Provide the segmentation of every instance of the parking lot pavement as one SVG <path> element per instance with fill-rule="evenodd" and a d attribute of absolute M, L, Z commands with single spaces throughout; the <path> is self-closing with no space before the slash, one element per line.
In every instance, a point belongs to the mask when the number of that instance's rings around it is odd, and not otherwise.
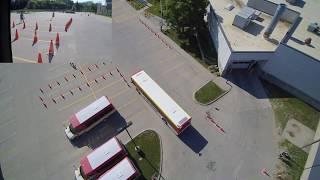
<path fill-rule="evenodd" d="M 19 14 L 15 13 L 11 13 L 11 27 L 14 20 L 16 25 L 15 28 L 11 28 L 11 32 L 13 61 L 16 62 L 25 62 L 23 63 L 37 62 L 38 52 L 42 53 L 43 62 L 48 63 L 49 59 L 53 63 L 64 63 L 72 61 L 76 62 L 87 63 L 85 62 L 107 61 L 111 59 L 112 33 L 112 19 L 108 17 L 97 15 L 90 13 L 80 13 L 72 14 L 55 12 L 55 17 L 52 19 L 52 12 L 32 12 L 24 15 L 25 19 L 26 28 L 23 30 L 23 23 L 20 23 Z M 53 40 L 54 48 L 54 56 L 49 58 L 48 51 L 51 39 Z M 38 41 L 33 45 L 36 23 L 38 24 L 38 28 L 37 33 Z M 65 25 L 72 17 L 72 22 L 67 32 L 65 32 Z M 60 45 L 56 47 L 55 42 L 57 34 L 59 32 L 60 41 Z M 16 29 L 20 35 L 18 40 L 14 41 Z M 52 32 L 49 32 L 50 23 L 52 28 Z"/>
<path fill-rule="evenodd" d="M 127 85 L 114 66 L 109 63 L 98 62 L 94 64 L 77 64 L 77 70 L 75 70 L 67 64 L 52 65 L 37 66 L 20 64 L 0 66 L 1 81 L 0 86 L 0 105 L 1 109 L 0 113 L 1 117 L 0 126 L 0 149 L 1 169 L 5 179 L 72 179 L 74 167 L 78 166 L 80 158 L 112 137 L 117 134 L 117 130 L 125 125 L 127 121 L 131 121 L 135 124 L 139 121 L 143 120 L 161 123 L 155 120 L 153 112 L 148 109 L 133 87 Z M 118 111 L 89 132 L 85 134 L 71 143 L 65 136 L 64 132 L 64 128 L 68 123 L 68 119 L 71 115 L 90 103 L 103 95 L 108 96 Z"/>
<path fill-rule="evenodd" d="M 152 123 L 148 124 L 138 122 L 129 130 L 136 135 L 144 128 L 153 128 L 161 135 L 163 146 L 163 176 L 168 179 L 264 179 L 260 172 L 261 168 L 273 169 L 276 156 L 276 143 L 273 137 L 273 112 L 267 99 L 259 98 L 247 92 L 250 88 L 263 94 L 263 89 L 254 75 L 240 76 L 235 80 L 239 82 L 233 85 L 231 92 L 215 103 L 209 106 L 201 106 L 192 101 L 192 93 L 207 81 L 216 77 L 212 75 L 192 58 L 184 53 L 179 49 L 169 47 L 158 36 L 163 36 L 158 29 L 147 28 L 140 20 L 150 23 L 141 16 L 123 0 L 116 0 L 113 4 L 113 63 L 119 66 L 128 76 L 141 69 L 145 70 L 179 105 L 192 116 L 192 127 L 186 130 L 181 136 L 177 137 L 171 133 L 169 129 L 162 126 L 155 127 Z M 215 123 L 226 131 L 222 132 L 212 121 L 205 118 L 208 111 L 212 114 Z M 121 134 L 121 138 L 127 138 L 126 134 Z M 238 87 L 239 83 L 247 87 Z M 222 83 L 227 80 L 221 79 Z"/>

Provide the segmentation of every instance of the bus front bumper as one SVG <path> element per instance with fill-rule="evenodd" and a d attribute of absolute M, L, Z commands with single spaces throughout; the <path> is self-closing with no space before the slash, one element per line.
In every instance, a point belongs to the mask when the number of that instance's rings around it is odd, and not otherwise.
<path fill-rule="evenodd" d="M 76 135 L 72 133 L 68 125 L 65 129 L 65 133 L 68 138 L 68 139 L 73 140 L 76 136 Z"/>

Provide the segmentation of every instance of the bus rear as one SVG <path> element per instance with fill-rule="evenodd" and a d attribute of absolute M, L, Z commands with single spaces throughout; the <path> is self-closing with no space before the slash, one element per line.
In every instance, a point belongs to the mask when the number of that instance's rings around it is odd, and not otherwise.
<path fill-rule="evenodd" d="M 102 97 L 98 99 L 89 105 L 78 112 L 72 115 L 69 120 L 69 125 L 66 127 L 65 132 L 67 137 L 71 140 L 85 132 L 89 130 L 103 120 L 102 117 L 107 117 L 111 115 L 111 114 L 115 112 L 115 108 L 106 96 L 102 96 Z"/>
<path fill-rule="evenodd" d="M 122 143 L 115 137 L 113 137 L 108 141 L 80 160 L 80 167 L 76 170 L 75 171 L 75 176 L 77 180 L 90 179 L 95 179 L 112 167 L 122 160 L 127 154 Z"/>

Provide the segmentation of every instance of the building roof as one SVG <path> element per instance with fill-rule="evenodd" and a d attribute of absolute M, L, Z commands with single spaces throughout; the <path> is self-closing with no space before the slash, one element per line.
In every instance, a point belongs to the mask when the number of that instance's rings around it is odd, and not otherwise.
<path fill-rule="evenodd" d="M 247 0 L 230 1 L 232 0 L 209 0 L 212 6 L 220 21 L 221 26 L 224 33 L 231 47 L 235 51 L 273 51 L 277 48 L 278 44 L 283 38 L 290 27 L 290 23 L 280 21 L 273 32 L 270 37 L 272 39 L 269 41 L 263 38 L 263 34 L 270 22 L 271 22 L 272 16 L 262 12 L 258 19 L 251 22 L 245 30 L 239 28 L 233 25 L 232 24 L 235 16 L 240 12 L 242 8 L 246 7 Z M 233 4 L 235 8 L 230 11 L 225 8 L 229 4 Z M 240 3 L 234 3 L 238 1 Z"/>
<path fill-rule="evenodd" d="M 288 6 L 287 7 L 300 13 L 300 18 L 301 16 L 302 20 L 293 33 L 287 44 L 288 45 L 314 58 L 320 60 L 320 35 L 317 35 L 308 31 L 307 30 L 308 27 L 310 23 L 316 23 L 320 24 L 320 14 L 319 12 L 320 8 L 320 4 L 319 0 L 303 0 L 297 1 L 298 5 L 292 5 L 288 3 L 284 0 L 268 0 L 278 4 L 280 3 L 284 3 Z M 307 38 L 312 38 L 312 41 L 311 46 L 304 45 L 303 41 Z"/>
<path fill-rule="evenodd" d="M 232 25 L 233 20 L 236 14 L 240 12 L 242 8 L 246 6 L 248 0 L 209 0 L 220 21 L 221 26 L 231 47 L 235 51 L 273 51 L 278 47 L 278 43 L 282 41 L 292 25 L 292 23 L 283 21 L 279 21 L 271 35 L 269 40 L 263 39 L 263 34 L 270 22 L 271 22 L 272 16 L 263 12 L 258 20 L 253 20 L 251 24 L 244 30 L 241 29 Z M 283 3 L 286 4 L 288 9 L 295 11 L 300 14 L 302 20 L 293 32 L 292 35 L 285 44 L 306 54 L 316 59 L 320 59 L 320 36 L 307 31 L 308 25 L 316 22 L 320 24 L 320 4 L 318 0 L 297 0 L 297 5 L 292 5 L 284 0 L 265 0 L 277 4 Z M 311 46 L 304 45 L 304 41 L 307 38 L 312 38 Z M 232 4 L 236 7 L 230 11 L 225 8 L 228 4 Z"/>

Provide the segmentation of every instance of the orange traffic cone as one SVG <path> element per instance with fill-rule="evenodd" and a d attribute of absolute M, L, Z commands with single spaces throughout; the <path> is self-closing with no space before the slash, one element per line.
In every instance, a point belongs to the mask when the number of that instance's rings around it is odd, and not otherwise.
<path fill-rule="evenodd" d="M 57 32 L 55 43 L 56 46 L 59 46 L 60 44 L 59 32 L 58 34 Z"/>
<path fill-rule="evenodd" d="M 38 25 L 36 21 L 36 25 L 35 30 L 38 30 Z"/>
<path fill-rule="evenodd" d="M 36 31 L 35 31 L 33 43 L 34 46 L 35 42 L 36 44 L 38 40 L 37 33 Z"/>
<path fill-rule="evenodd" d="M 15 22 L 13 20 L 12 27 L 13 29 L 15 26 Z"/>
<path fill-rule="evenodd" d="M 53 57 L 54 53 L 53 41 L 51 39 L 49 49 L 49 55 L 52 55 Z"/>
<path fill-rule="evenodd" d="M 53 31 L 52 30 L 52 26 L 50 22 L 49 28 L 49 32 Z"/>
<path fill-rule="evenodd" d="M 42 63 L 42 57 L 41 53 L 38 53 L 38 63 Z"/>
<path fill-rule="evenodd" d="M 16 28 L 15 36 L 15 40 L 18 40 L 19 38 L 18 30 Z"/>
<path fill-rule="evenodd" d="M 24 20 L 23 23 L 23 29 L 27 28 L 26 27 Z"/>

